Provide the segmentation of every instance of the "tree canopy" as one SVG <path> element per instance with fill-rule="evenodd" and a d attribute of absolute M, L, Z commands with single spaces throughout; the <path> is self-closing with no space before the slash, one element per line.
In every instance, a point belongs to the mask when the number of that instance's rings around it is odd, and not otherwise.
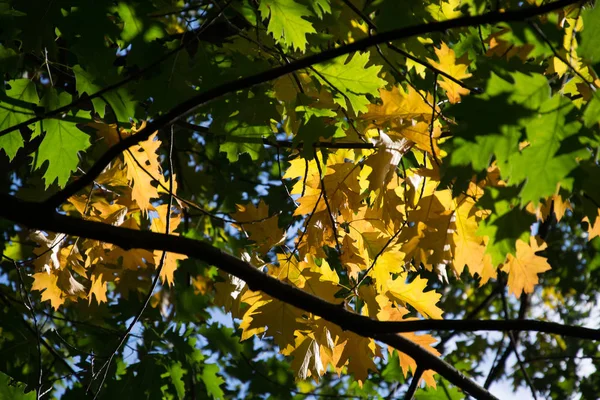
<path fill-rule="evenodd" d="M 68 399 L 339 398 L 494 399 L 500 386 L 537 398 L 595 398 L 600 387 L 597 308 L 600 284 L 600 78 L 600 8 L 590 1 L 438 0 L 166 0 L 26 1 L 2 0 L 0 6 L 0 172 L 0 399 Z"/>

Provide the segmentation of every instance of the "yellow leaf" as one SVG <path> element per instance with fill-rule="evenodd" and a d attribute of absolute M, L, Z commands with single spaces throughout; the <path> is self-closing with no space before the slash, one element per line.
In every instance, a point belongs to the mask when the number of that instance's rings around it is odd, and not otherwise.
<path fill-rule="evenodd" d="M 322 362 L 321 347 L 317 341 L 313 337 L 301 335 L 295 339 L 294 348 L 289 353 L 293 358 L 291 363 L 291 367 L 296 373 L 296 375 L 299 379 L 304 380 L 311 376 L 316 379 L 325 372 L 325 368 Z"/>
<path fill-rule="evenodd" d="M 461 4 L 461 0 L 449 0 L 447 1 L 435 2 L 427 6 L 426 8 L 434 19 L 438 21 L 441 21 L 460 17 L 462 14 L 459 8 Z"/>
<path fill-rule="evenodd" d="M 158 214 L 158 218 L 152 218 L 151 225 L 151 231 L 158 233 L 166 233 L 166 229 L 167 211 L 169 206 L 166 204 L 156 206 L 155 210 Z M 172 233 L 179 225 L 182 217 L 178 214 L 171 213 L 168 215 L 169 219 L 169 231 L 168 233 Z"/>
<path fill-rule="evenodd" d="M 362 115 L 361 119 L 372 121 L 379 124 L 392 121 L 397 122 L 401 120 L 421 119 L 430 120 L 432 115 L 432 110 L 430 105 L 433 99 L 430 94 L 428 97 L 429 104 L 423 100 L 423 94 L 420 94 L 409 85 L 407 93 L 401 86 L 393 86 L 391 90 L 379 89 L 382 105 L 368 104 L 368 112 Z"/>
<path fill-rule="evenodd" d="M 375 281 L 378 292 L 385 292 L 387 289 L 387 284 L 392 278 L 392 274 L 396 274 L 404 271 L 404 254 L 396 249 L 392 248 L 388 248 L 377 260 L 374 265 L 369 274 Z"/>
<path fill-rule="evenodd" d="M 307 278 L 303 290 L 316 296 L 326 301 L 331 302 L 341 302 L 341 300 L 335 298 L 335 294 L 339 291 L 340 287 L 336 284 L 338 283 L 329 280 L 321 279 L 323 278 L 320 273 L 311 271 L 305 271 L 303 275 Z M 331 272 L 336 275 L 337 279 L 337 274 L 333 271 Z"/>
<path fill-rule="evenodd" d="M 132 188 L 131 195 L 143 212 L 147 212 L 152 207 L 151 200 L 160 197 L 156 187 L 152 185 L 153 178 L 158 180 L 162 175 L 157 151 L 161 143 L 159 140 L 154 140 L 158 133 L 154 133 L 146 140 L 141 142 L 137 145 L 132 146 L 129 150 L 124 152 L 124 162 L 126 169 L 127 178 Z"/>
<path fill-rule="evenodd" d="M 163 283 L 167 283 L 171 287 L 174 283 L 174 273 L 178 266 L 177 262 L 189 258 L 185 255 L 180 254 L 167 252 L 165 255 L 164 263 L 160 273 L 160 277 Z M 154 253 L 154 264 L 159 267 L 162 256 L 163 251 L 156 250 Z"/>
<path fill-rule="evenodd" d="M 600 208 L 598 211 L 598 215 L 595 220 L 594 224 L 591 224 L 589 218 L 585 217 L 582 222 L 587 222 L 588 226 L 588 240 L 592 240 L 596 237 L 600 236 Z"/>
<path fill-rule="evenodd" d="M 268 215 L 268 206 L 261 200 L 257 207 L 250 203 L 243 205 L 236 205 L 238 212 L 231 214 L 232 218 L 241 223 L 240 226 L 248 235 L 250 239 L 257 243 L 259 252 L 266 253 L 273 247 L 281 243 L 285 240 L 285 236 L 284 232 L 278 225 L 278 216 L 274 215 L 270 217 Z"/>
<path fill-rule="evenodd" d="M 526 293 L 533 293 L 534 285 L 538 283 L 538 274 L 551 269 L 551 267 L 548 263 L 546 258 L 534 254 L 538 251 L 544 250 L 547 246 L 541 239 L 537 240 L 531 236 L 529 244 L 517 239 L 516 246 L 516 256 L 508 254 L 506 264 L 502 267 L 502 271 L 508 273 L 508 284 L 510 291 L 519 297 L 523 291 Z"/>
<path fill-rule="evenodd" d="M 273 86 L 275 97 L 278 100 L 282 102 L 290 102 L 295 100 L 298 93 L 298 89 L 296 84 L 292 75 L 284 75 L 274 81 Z"/>
<path fill-rule="evenodd" d="M 34 281 L 31 289 L 43 292 L 41 296 L 42 301 L 50 301 L 53 308 L 57 310 L 59 306 L 63 304 L 64 302 L 63 292 L 57 287 L 58 276 L 53 273 L 53 270 L 51 273 L 43 272 L 33 274 Z"/>
<path fill-rule="evenodd" d="M 252 317 L 252 321 L 248 324 L 248 329 L 259 329 L 263 327 L 267 327 L 266 333 L 273 337 L 274 341 L 280 348 L 284 348 L 294 343 L 295 337 L 295 332 L 306 328 L 306 324 L 302 320 L 303 311 L 282 301 L 265 296 L 265 298 L 272 299 L 254 310 Z"/>
<path fill-rule="evenodd" d="M 407 273 L 401 273 L 395 280 L 390 279 L 387 283 L 388 291 L 388 297 L 393 300 L 401 302 L 403 304 L 408 304 L 425 316 L 435 319 L 442 319 L 442 310 L 436 306 L 442 296 L 433 290 L 425 292 L 424 291 L 427 284 L 427 280 L 417 276 L 412 282 L 406 283 Z"/>
<path fill-rule="evenodd" d="M 279 267 L 269 267 L 269 274 L 276 277 L 280 280 L 286 280 L 295 286 L 303 288 L 306 280 L 302 273 L 307 263 L 298 263 L 297 259 L 293 256 L 289 256 L 279 253 L 277 256 L 279 263 Z"/>
<path fill-rule="evenodd" d="M 409 312 L 405 308 L 399 307 L 394 307 L 386 296 L 380 295 L 376 299 L 381 309 L 377 314 L 377 319 L 383 321 L 390 321 L 413 320 L 416 318 L 403 318 Z M 416 343 L 437 356 L 441 355 L 436 349 L 430 346 L 438 340 L 428 334 L 418 335 L 412 332 L 400 333 L 400 335 Z M 389 348 L 391 352 L 397 352 L 399 359 L 400 365 L 403 371 L 405 378 L 409 370 L 416 371 L 417 365 L 414 359 L 403 353 L 399 352 L 395 349 Z M 426 380 L 427 386 L 436 387 L 434 376 L 435 372 L 431 370 L 424 371 L 422 379 Z"/>
<path fill-rule="evenodd" d="M 346 343 L 340 358 L 338 365 L 343 365 L 348 363 L 348 372 L 353 374 L 355 378 L 361 386 L 368 377 L 368 370 L 377 371 L 377 367 L 373 359 L 380 351 L 377 345 L 372 339 L 359 336 L 349 331 L 343 332 L 343 338 Z"/>
<path fill-rule="evenodd" d="M 469 271 L 473 274 L 477 271 L 481 271 L 485 250 L 485 246 L 481 237 L 476 234 L 480 218 L 476 214 L 473 208 L 476 202 L 471 198 L 466 196 L 462 196 L 454 200 L 456 207 L 454 214 L 455 224 L 455 228 L 452 236 L 453 240 L 453 253 L 454 259 L 453 266 L 458 276 L 462 273 L 465 265 L 469 265 Z"/>
<path fill-rule="evenodd" d="M 106 281 L 103 280 L 103 274 L 101 273 L 99 274 L 92 274 L 91 281 L 92 283 L 88 294 L 89 304 L 91 304 L 92 299 L 92 295 L 94 295 L 99 305 L 103 302 L 107 302 L 106 291 L 107 293 L 107 286 Z"/>
<path fill-rule="evenodd" d="M 468 65 L 459 60 L 458 65 L 454 51 L 448 47 L 445 43 L 442 43 L 439 49 L 435 47 L 435 52 L 438 59 L 439 63 L 428 58 L 428 61 L 435 67 L 456 79 L 461 80 L 470 77 L 472 74 L 466 72 Z M 445 77 L 440 75 L 438 78 L 440 80 L 439 85 L 445 90 L 449 100 L 452 104 L 459 102 L 461 95 L 467 95 L 470 91 L 460 85 Z"/>

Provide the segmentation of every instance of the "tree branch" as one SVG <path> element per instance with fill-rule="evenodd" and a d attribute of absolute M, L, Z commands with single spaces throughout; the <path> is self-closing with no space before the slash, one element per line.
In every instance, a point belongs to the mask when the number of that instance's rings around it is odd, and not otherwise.
<path fill-rule="evenodd" d="M 356 51 L 360 51 L 379 44 L 434 32 L 443 32 L 450 29 L 503 22 L 512 22 L 523 21 L 536 16 L 545 14 L 575 3 L 582 0 L 559 0 L 536 7 L 530 7 L 513 11 L 499 12 L 494 11 L 480 15 L 463 17 L 439 22 L 433 22 L 384 32 L 338 47 L 300 59 L 291 63 L 236 80 L 225 83 L 201 93 L 187 100 L 176 106 L 168 112 L 158 117 L 136 134 L 130 136 L 109 149 L 90 169 L 86 175 L 71 183 L 48 199 L 44 205 L 50 208 L 55 208 L 67 199 L 92 182 L 117 155 L 132 146 L 146 139 L 155 131 L 172 124 L 201 106 L 226 94 L 245 89 L 275 79 L 279 77 Z M 29 125 L 33 120 L 6 129 L 0 132 L 0 136 L 14 130 L 23 125 Z"/>
<path fill-rule="evenodd" d="M 415 343 L 393 332 L 409 332 L 423 330 L 456 330 L 471 331 L 480 330 L 521 331 L 526 330 L 559 334 L 593 340 L 600 340 L 600 330 L 569 326 L 539 321 L 516 320 L 502 321 L 422 320 L 418 321 L 378 321 L 353 313 L 336 304 L 330 303 L 264 273 L 253 266 L 207 243 L 179 236 L 134 230 L 62 215 L 47 208 L 39 207 L 39 203 L 24 201 L 6 194 L 0 194 L 0 202 L 5 206 L 0 209 L 0 216 L 30 228 L 62 233 L 99 240 L 103 242 L 115 244 L 125 249 L 138 248 L 152 250 L 159 250 L 183 254 L 214 266 L 245 281 L 251 290 L 259 291 L 305 311 L 312 313 L 359 335 L 379 340 L 412 357 L 426 369 L 435 370 L 449 381 L 477 398 L 486 399 L 494 399 L 492 395 L 444 361 Z"/>

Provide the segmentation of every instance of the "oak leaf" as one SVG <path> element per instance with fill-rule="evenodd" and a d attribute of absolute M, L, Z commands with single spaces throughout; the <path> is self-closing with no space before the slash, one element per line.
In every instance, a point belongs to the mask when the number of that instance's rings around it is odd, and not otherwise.
<path fill-rule="evenodd" d="M 42 301 L 50 301 L 53 308 L 57 310 L 65 301 L 62 290 L 57 285 L 58 278 L 57 271 L 52 271 L 50 272 L 41 272 L 33 274 L 33 278 L 34 280 L 31 289 L 35 290 L 43 292 L 41 296 Z"/>
<path fill-rule="evenodd" d="M 439 62 L 433 60 L 428 58 L 427 60 L 435 67 L 456 79 L 461 80 L 470 77 L 472 74 L 466 72 L 468 65 L 459 59 L 457 64 L 455 52 L 444 43 L 442 43 L 439 49 L 437 48 L 434 49 Z M 439 86 L 445 89 L 450 103 L 459 103 L 461 96 L 469 94 L 470 90 L 465 88 L 457 83 L 441 75 L 437 77 L 440 81 Z"/>
<path fill-rule="evenodd" d="M 236 204 L 238 211 L 230 216 L 240 223 L 239 228 L 247 233 L 248 237 L 258 245 L 258 251 L 262 253 L 267 253 L 272 247 L 282 243 L 285 239 L 285 233 L 278 225 L 278 215 L 269 216 L 269 209 L 262 199 L 256 207 L 252 202 L 244 205 Z"/>
<path fill-rule="evenodd" d="M 442 319 L 442 311 L 437 305 L 442 295 L 432 290 L 425 292 L 428 281 L 418 276 L 414 278 L 412 282 L 407 283 L 407 273 L 400 273 L 396 279 L 390 279 L 386 285 L 388 289 L 387 294 L 390 299 L 405 304 L 409 305 L 425 316 L 435 319 Z"/>

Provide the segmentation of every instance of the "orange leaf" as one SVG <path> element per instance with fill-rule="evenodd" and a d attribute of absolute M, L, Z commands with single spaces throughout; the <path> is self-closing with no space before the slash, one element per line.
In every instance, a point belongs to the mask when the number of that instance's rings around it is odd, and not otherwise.
<path fill-rule="evenodd" d="M 65 300 L 63 296 L 63 292 L 57 287 L 58 276 L 53 273 L 42 272 L 33 274 L 34 281 L 31 290 L 37 290 L 42 292 L 42 301 L 50 301 L 53 308 L 57 310 L 59 306 L 63 304 Z"/>
<path fill-rule="evenodd" d="M 530 237 L 530 245 L 520 240 L 516 241 L 516 256 L 508 254 L 506 263 L 502 268 L 503 271 L 508 273 L 508 284 L 510 291 L 519 297 L 523 291 L 526 293 L 533 293 L 534 285 L 538 283 L 538 274 L 551 269 L 551 267 L 548 263 L 546 258 L 534 254 L 538 251 L 544 250 L 547 246 L 542 240 Z"/>

